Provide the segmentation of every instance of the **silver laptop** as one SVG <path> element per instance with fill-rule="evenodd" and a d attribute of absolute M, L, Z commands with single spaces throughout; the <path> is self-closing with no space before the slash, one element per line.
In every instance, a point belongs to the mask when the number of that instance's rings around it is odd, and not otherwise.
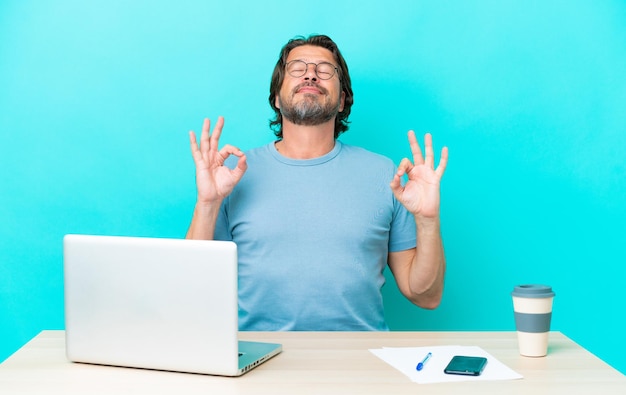
<path fill-rule="evenodd" d="M 64 239 L 64 261 L 66 352 L 69 360 L 76 362 L 230 376 L 239 376 L 282 351 L 281 344 L 238 341 L 237 280 L 237 248 L 233 242 L 105 236 L 66 235 Z"/>

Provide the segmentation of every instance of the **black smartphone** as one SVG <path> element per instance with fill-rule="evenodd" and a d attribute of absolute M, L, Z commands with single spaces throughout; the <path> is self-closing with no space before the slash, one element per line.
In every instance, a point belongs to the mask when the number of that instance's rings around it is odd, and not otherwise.
<path fill-rule="evenodd" d="M 487 359 L 483 357 L 463 356 L 454 356 L 444 370 L 444 373 L 449 374 L 468 375 L 475 376 L 479 376 L 484 369 L 487 363 Z"/>

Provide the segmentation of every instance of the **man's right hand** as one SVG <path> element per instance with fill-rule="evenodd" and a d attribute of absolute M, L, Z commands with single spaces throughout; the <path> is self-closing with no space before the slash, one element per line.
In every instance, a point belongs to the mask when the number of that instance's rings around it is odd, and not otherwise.
<path fill-rule="evenodd" d="M 243 152 L 234 146 L 226 145 L 218 150 L 219 140 L 225 120 L 220 115 L 211 134 L 210 131 L 211 122 L 207 117 L 204 121 L 199 146 L 194 131 L 189 131 L 191 150 L 196 169 L 197 204 L 202 205 L 219 204 L 224 198 L 230 194 L 245 172 L 247 168 L 246 158 Z M 235 168 L 231 169 L 224 165 L 225 161 L 232 154 L 239 158 Z"/>

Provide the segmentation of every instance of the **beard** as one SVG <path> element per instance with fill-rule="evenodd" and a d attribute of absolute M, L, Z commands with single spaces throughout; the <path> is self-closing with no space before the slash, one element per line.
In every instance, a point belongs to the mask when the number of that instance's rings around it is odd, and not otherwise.
<path fill-rule="evenodd" d="M 319 86 L 308 83 L 297 85 L 286 101 L 280 94 L 278 98 L 281 113 L 284 118 L 297 125 L 310 126 L 320 125 L 329 121 L 335 117 L 339 112 L 340 103 L 338 98 L 334 101 L 328 95 L 327 90 Z M 295 93 L 304 85 L 310 85 L 314 86 L 322 92 L 322 96 L 315 94 L 305 93 L 300 101 L 294 102 Z"/>

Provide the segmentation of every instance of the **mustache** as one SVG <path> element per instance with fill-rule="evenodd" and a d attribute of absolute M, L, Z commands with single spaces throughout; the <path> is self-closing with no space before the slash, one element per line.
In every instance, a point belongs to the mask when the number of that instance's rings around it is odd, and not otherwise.
<path fill-rule="evenodd" d="M 326 89 L 323 87 L 311 81 L 307 81 L 300 84 L 299 84 L 294 88 L 293 93 L 299 92 L 298 91 L 302 88 L 308 86 L 313 87 L 319 90 L 321 93 L 326 94 L 328 93 Z"/>

